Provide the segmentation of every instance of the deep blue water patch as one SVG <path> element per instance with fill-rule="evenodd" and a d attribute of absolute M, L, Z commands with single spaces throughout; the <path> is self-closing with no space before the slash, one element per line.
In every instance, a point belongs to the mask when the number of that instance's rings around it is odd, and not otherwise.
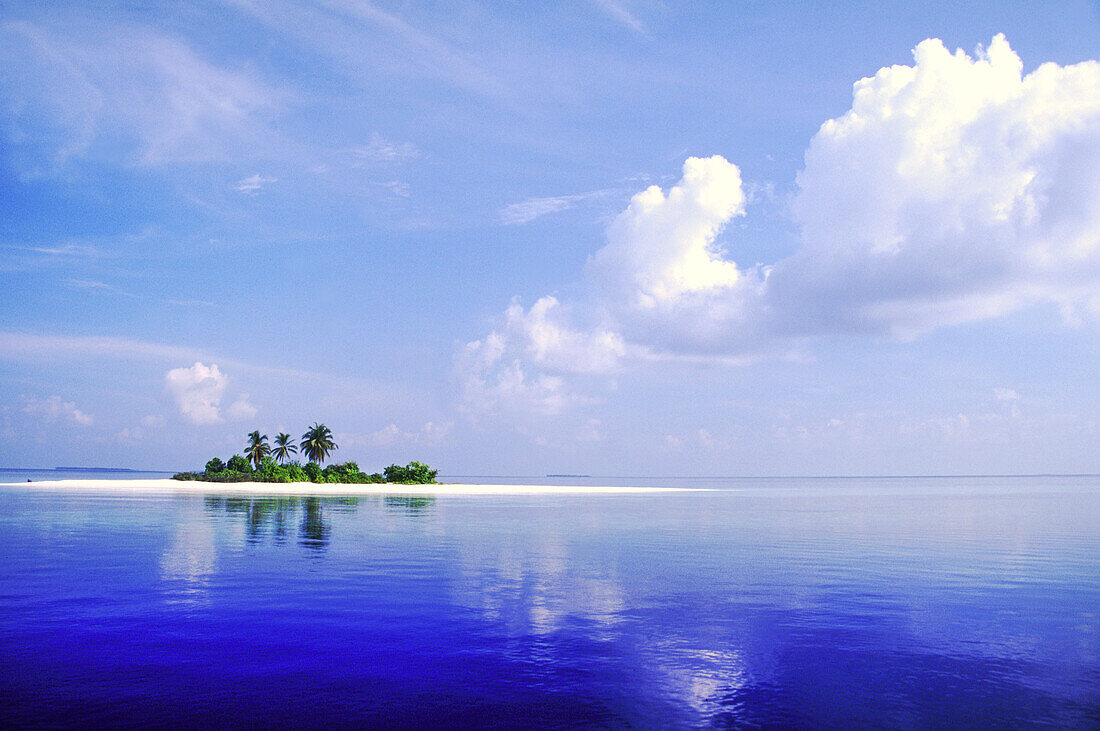
<path fill-rule="evenodd" d="M 272 498 L 226 494 L 114 495 L 0 487 L 0 720 L 4 725 L 439 726 L 957 727 L 1026 726 L 1097 727 L 1100 717 L 1100 478 L 1045 478 L 659 481 L 716 490 L 648 495 L 443 497 Z"/>

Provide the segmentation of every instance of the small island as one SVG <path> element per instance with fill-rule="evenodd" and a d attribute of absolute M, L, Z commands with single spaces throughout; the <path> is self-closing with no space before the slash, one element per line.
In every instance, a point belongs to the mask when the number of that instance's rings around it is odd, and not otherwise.
<path fill-rule="evenodd" d="M 217 456 L 208 461 L 203 472 L 183 472 L 173 475 L 174 480 L 225 483 L 253 482 L 268 483 L 284 483 L 307 482 L 319 484 L 435 484 L 438 471 L 423 463 L 414 461 L 405 466 L 391 464 L 381 472 L 368 474 L 361 471 L 356 461 L 320 466 L 338 448 L 328 427 L 316 422 L 301 436 L 300 453 L 308 461 L 303 465 L 291 457 L 300 451 L 289 433 L 276 434 L 273 447 L 268 442 L 268 437 L 257 430 L 248 435 L 248 444 L 242 454 L 232 456 L 225 463 Z"/>

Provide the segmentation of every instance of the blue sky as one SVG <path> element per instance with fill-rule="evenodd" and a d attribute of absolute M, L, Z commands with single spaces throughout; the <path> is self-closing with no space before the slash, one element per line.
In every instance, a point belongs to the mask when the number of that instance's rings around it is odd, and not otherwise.
<path fill-rule="evenodd" d="M 0 17 L 0 444 L 1 466 L 108 465 L 178 469 L 239 451 L 249 430 L 300 434 L 315 419 L 334 429 L 342 458 L 372 469 L 418 457 L 453 474 L 906 474 L 1100 471 L 1100 378 L 1100 13 L 1095 3 L 699 3 L 627 2 L 437 4 L 226 0 L 166 10 L 129 4 L 6 3 Z"/>

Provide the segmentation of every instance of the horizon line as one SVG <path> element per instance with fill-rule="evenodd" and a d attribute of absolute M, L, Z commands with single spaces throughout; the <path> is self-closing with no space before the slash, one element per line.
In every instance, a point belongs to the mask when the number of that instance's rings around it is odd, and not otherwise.
<path fill-rule="evenodd" d="M 758 474 L 710 475 L 610 474 L 569 474 L 565 473 L 543 474 L 499 474 L 447 473 L 440 472 L 442 477 L 467 478 L 580 479 L 677 479 L 696 480 L 719 479 L 909 479 L 994 478 L 1043 477 L 1100 477 L 1100 472 L 981 473 L 901 474 L 780 474 L 776 475 Z M 0 467 L 0 472 L 106 471 L 158 473 L 171 474 L 179 471 L 173 470 L 122 467 Z"/>

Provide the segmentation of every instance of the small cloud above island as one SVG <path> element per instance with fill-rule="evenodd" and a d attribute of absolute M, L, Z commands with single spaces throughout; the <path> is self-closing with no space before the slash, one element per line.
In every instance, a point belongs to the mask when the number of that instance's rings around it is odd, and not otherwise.
<path fill-rule="evenodd" d="M 173 398 L 182 415 L 194 425 L 207 425 L 222 422 L 227 418 L 231 420 L 242 420 L 250 418 L 256 414 L 258 409 L 248 402 L 247 394 L 242 395 L 223 411 L 221 401 L 228 384 L 228 378 L 215 363 L 207 366 L 198 361 L 189 367 L 172 369 L 165 374 L 165 386 Z"/>

